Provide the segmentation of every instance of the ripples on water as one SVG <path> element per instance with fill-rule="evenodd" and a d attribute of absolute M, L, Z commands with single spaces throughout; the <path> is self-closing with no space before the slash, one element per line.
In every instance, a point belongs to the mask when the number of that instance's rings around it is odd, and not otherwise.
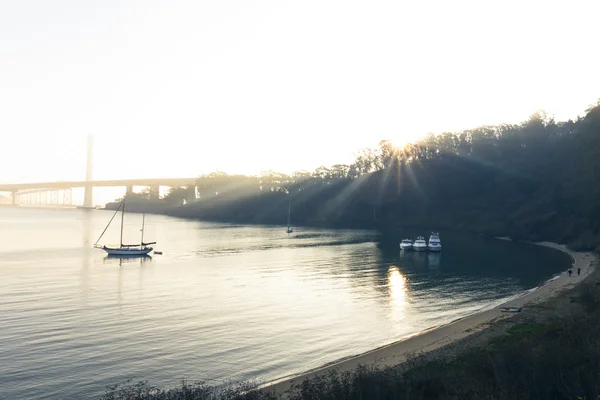
<path fill-rule="evenodd" d="M 442 233 L 443 254 L 400 253 L 397 238 L 379 238 L 374 232 L 301 228 L 287 236 L 284 227 L 244 226 L 185 221 L 161 216 L 147 216 L 147 239 L 156 239 L 164 254 L 146 258 L 125 260 L 107 258 L 102 251 L 90 248 L 112 214 L 108 211 L 0 209 L 0 288 L 0 399 L 51 399 L 101 396 L 105 386 L 129 379 L 147 380 L 156 385 L 173 385 L 181 378 L 219 383 L 229 379 L 269 380 L 300 372 L 392 342 L 413 333 L 454 320 L 535 285 L 568 264 L 569 259 L 547 249 Z M 138 240 L 141 215 L 126 215 L 126 242 Z M 118 242 L 118 223 L 105 234 L 109 241 Z"/>

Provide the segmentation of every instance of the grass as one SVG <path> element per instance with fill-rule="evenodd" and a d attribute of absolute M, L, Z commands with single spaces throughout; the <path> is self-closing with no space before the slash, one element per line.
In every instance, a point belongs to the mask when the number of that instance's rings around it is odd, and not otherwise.
<path fill-rule="evenodd" d="M 560 301 L 568 306 L 560 312 L 551 309 L 545 311 L 546 316 L 535 321 L 518 323 L 506 330 L 505 334 L 494 338 L 483 346 L 466 349 L 451 357 L 412 357 L 407 363 L 391 368 L 360 367 L 354 371 L 343 373 L 331 372 L 311 380 L 307 380 L 293 388 L 288 397 L 293 400 L 363 400 L 403 399 L 407 400 L 518 399 L 546 400 L 550 399 L 581 400 L 600 399 L 600 284 L 584 283 L 570 294 L 577 301 L 571 302 L 566 294 Z M 145 383 L 121 385 L 107 390 L 104 400 L 239 399 L 276 399 L 280 396 L 265 390 L 254 390 L 250 384 L 217 388 L 183 382 L 180 387 L 168 390 L 151 388 Z"/>
<path fill-rule="evenodd" d="M 517 344 L 529 340 L 535 340 L 537 335 L 544 331 L 547 327 L 543 324 L 539 323 L 522 323 L 510 327 L 505 334 L 491 339 L 489 345 L 491 347 L 502 348 L 502 346 L 507 346 L 513 344 Z"/>

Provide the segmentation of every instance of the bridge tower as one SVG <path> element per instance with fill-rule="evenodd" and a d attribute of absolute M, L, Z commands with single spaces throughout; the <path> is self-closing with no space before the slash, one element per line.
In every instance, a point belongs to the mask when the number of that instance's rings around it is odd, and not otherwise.
<path fill-rule="evenodd" d="M 86 177 L 86 185 L 84 189 L 84 201 L 83 208 L 93 208 L 93 187 L 91 183 L 93 179 L 92 175 L 93 169 L 93 135 L 88 133 L 87 140 L 87 154 Z"/>

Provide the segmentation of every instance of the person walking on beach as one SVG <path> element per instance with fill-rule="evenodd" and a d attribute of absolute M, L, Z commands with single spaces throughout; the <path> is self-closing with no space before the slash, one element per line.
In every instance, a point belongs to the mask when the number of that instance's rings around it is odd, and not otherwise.
<path fill-rule="evenodd" d="M 578 267 L 577 271 L 578 277 L 580 275 L 581 269 L 582 268 Z"/>
<path fill-rule="evenodd" d="M 569 278 L 571 276 L 572 272 L 572 270 L 570 269 L 568 270 Z"/>

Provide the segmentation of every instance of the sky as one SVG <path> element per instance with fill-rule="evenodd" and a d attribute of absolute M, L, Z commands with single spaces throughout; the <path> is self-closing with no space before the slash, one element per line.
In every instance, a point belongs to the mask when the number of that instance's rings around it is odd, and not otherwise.
<path fill-rule="evenodd" d="M 600 53 L 597 46 L 597 17 L 600 13 L 599 1 L 468 1 L 238 0 L 220 1 L 168 0 L 87 0 L 0 0 L 0 183 L 85 179 L 86 135 L 94 135 L 94 179 L 196 176 L 218 170 L 233 173 L 255 174 L 270 169 L 287 172 L 352 161 L 357 151 L 387 138 L 400 143 L 413 140 L 429 132 L 455 131 L 485 124 L 518 123 L 540 108 L 561 120 L 577 117 L 600 97 Z"/>

